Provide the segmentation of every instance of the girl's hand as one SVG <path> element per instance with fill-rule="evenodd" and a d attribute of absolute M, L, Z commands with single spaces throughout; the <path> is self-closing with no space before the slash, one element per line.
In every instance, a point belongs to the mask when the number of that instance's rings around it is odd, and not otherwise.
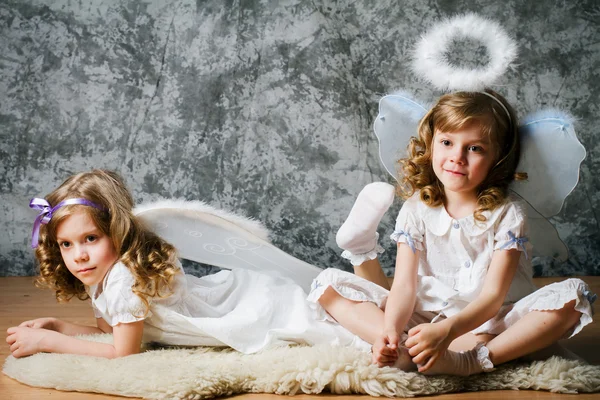
<path fill-rule="evenodd" d="M 399 335 L 394 332 L 390 333 L 381 335 L 373 344 L 372 349 L 372 363 L 376 364 L 380 367 L 391 366 L 398 360 L 398 353 L 397 351 L 399 343 Z"/>
<path fill-rule="evenodd" d="M 25 321 L 20 324 L 19 327 L 26 327 L 36 329 L 45 329 L 55 331 L 60 331 L 59 326 L 59 320 L 55 318 L 50 317 L 46 318 L 40 318 L 32 320 Z"/>
<path fill-rule="evenodd" d="M 405 345 L 409 348 L 409 353 L 413 358 L 413 362 L 419 366 L 419 372 L 424 372 L 433 366 L 442 353 L 448 348 L 452 340 L 450 336 L 450 328 L 442 322 L 437 323 L 431 323 L 421 324 L 411 329 L 408 333 L 409 337 L 406 341 Z"/>
<path fill-rule="evenodd" d="M 8 335 L 6 341 L 10 346 L 10 350 L 13 356 L 17 358 L 32 355 L 44 351 L 50 340 L 56 340 L 59 333 L 50 330 L 27 327 L 12 327 L 7 330 Z"/>

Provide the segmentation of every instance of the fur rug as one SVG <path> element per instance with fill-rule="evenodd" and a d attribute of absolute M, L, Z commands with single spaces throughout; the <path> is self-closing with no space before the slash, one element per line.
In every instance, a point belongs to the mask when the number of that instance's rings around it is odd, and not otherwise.
<path fill-rule="evenodd" d="M 465 391 L 476 391 L 506 389 L 521 389 L 544 390 L 561 393 L 600 392 L 600 367 L 554 357 L 529 364 L 507 364 L 490 373 L 464 378 L 446 376 L 426 377 L 417 373 L 406 373 L 390 368 L 379 368 L 370 364 L 370 356 L 355 349 L 326 346 L 309 347 L 297 346 L 273 348 L 257 354 L 245 355 L 229 349 L 201 348 L 147 348 L 140 354 L 113 360 L 82 356 L 43 353 L 20 359 L 8 357 L 3 368 L 5 374 L 28 385 L 70 391 L 93 392 L 154 399 L 203 399 L 239 393 L 270 393 L 290 395 L 302 393 L 313 394 L 328 392 L 339 394 L 366 394 L 374 396 L 407 397 Z M 91 335 L 84 339 L 111 342 L 111 335 Z"/>

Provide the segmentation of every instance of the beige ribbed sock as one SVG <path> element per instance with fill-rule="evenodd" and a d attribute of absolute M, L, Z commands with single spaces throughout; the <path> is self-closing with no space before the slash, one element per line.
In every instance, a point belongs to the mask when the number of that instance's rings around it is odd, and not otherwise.
<path fill-rule="evenodd" d="M 447 349 L 429 370 L 422 373 L 425 375 L 448 375 L 467 376 L 493 370 L 494 367 L 489 357 L 489 350 L 480 342 L 474 349 L 463 352 L 455 352 Z"/>
<path fill-rule="evenodd" d="M 408 352 L 408 348 L 402 345 L 397 348 L 398 356 L 398 360 L 394 363 L 393 367 L 401 370 L 405 372 L 412 372 L 417 370 L 417 366 L 412 360 L 412 358 Z"/>

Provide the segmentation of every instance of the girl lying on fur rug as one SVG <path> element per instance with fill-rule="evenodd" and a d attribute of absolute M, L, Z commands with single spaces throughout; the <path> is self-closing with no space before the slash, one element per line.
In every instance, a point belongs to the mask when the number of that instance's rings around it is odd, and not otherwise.
<path fill-rule="evenodd" d="M 292 280 L 272 274 L 260 273 L 242 269 L 221 272 L 200 278 L 185 274 L 178 261 L 175 248 L 146 228 L 132 212 L 134 202 L 121 177 L 110 171 L 96 170 L 72 176 L 44 199 L 33 199 L 31 205 L 42 210 L 34 226 L 33 243 L 40 266 L 39 283 L 54 289 L 58 300 L 65 301 L 73 297 L 84 299 L 89 297 L 97 320 L 97 327 L 81 326 L 51 318 L 34 319 L 8 329 L 7 341 L 14 356 L 21 357 L 40 352 L 70 353 L 112 358 L 138 353 L 142 342 L 153 341 L 169 345 L 210 346 L 228 346 L 245 353 L 253 353 L 273 344 L 289 343 L 354 345 L 367 349 L 371 347 L 339 325 L 314 319 L 303 289 Z M 77 339 L 72 335 L 113 332 L 114 345 L 87 342 Z"/>

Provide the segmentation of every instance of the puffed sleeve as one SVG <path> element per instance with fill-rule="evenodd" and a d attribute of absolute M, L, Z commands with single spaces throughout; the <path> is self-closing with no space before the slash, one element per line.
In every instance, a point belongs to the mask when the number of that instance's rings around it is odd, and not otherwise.
<path fill-rule="evenodd" d="M 511 202 L 505 206 L 506 210 L 497 225 L 494 237 L 494 250 L 503 250 L 516 249 L 525 252 L 526 257 L 530 256 L 532 247 L 529 241 L 527 218 L 524 207 L 519 202 Z"/>
<path fill-rule="evenodd" d="M 111 270 L 106 282 L 104 289 L 104 295 L 106 302 L 106 312 L 110 317 L 108 322 L 111 326 L 115 326 L 120 323 L 130 323 L 143 320 L 153 315 L 150 310 L 146 313 L 147 308 L 139 297 L 132 290 L 132 286 L 135 281 L 134 276 L 125 265 L 121 263 L 117 263 Z"/>
<path fill-rule="evenodd" d="M 424 249 L 423 243 L 425 230 L 423 221 L 419 211 L 420 200 L 418 192 L 405 201 L 397 217 L 394 232 L 389 238 L 398 243 L 405 243 L 409 245 L 413 252 Z"/>

